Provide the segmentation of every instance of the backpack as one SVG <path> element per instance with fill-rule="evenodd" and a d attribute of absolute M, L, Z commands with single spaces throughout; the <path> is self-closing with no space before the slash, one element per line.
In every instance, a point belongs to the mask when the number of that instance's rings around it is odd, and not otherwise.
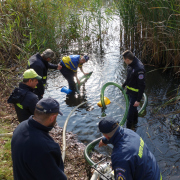
<path fill-rule="evenodd" d="M 29 91 L 19 88 L 15 88 L 10 96 L 7 101 L 9 103 L 14 103 L 12 104 L 21 103 L 23 101 L 26 95 L 26 93 Z"/>

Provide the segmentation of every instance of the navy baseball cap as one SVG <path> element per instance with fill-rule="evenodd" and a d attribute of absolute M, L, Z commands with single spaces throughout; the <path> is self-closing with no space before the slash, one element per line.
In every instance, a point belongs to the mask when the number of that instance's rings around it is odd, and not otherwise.
<path fill-rule="evenodd" d="M 102 119 L 101 119 L 98 125 L 99 127 L 100 132 L 101 132 L 106 134 L 111 132 L 119 125 L 118 121 L 117 121 L 110 117 L 106 117 Z"/>
<path fill-rule="evenodd" d="M 62 115 L 64 114 L 60 111 L 60 107 L 58 102 L 54 99 L 50 97 L 46 98 L 43 98 L 39 101 L 38 102 L 36 105 L 36 109 L 40 111 L 44 112 L 48 114 L 49 113 L 60 113 L 58 114 Z"/>
<path fill-rule="evenodd" d="M 89 59 L 90 58 L 86 55 L 83 56 L 86 61 L 86 63 Z"/>

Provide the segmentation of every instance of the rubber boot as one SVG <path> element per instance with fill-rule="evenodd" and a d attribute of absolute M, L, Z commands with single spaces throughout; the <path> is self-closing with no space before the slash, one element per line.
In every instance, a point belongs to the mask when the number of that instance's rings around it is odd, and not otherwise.
<path fill-rule="evenodd" d="M 128 121 L 127 119 L 126 128 L 131 129 L 132 129 L 132 127 L 133 123 Z"/>
<path fill-rule="evenodd" d="M 134 118 L 132 125 L 132 130 L 136 132 L 138 120 L 138 110 L 136 113 L 135 111 Z"/>
<path fill-rule="evenodd" d="M 67 88 L 65 85 L 61 90 L 61 92 L 65 92 L 67 94 L 71 94 L 73 91 L 72 90 Z"/>

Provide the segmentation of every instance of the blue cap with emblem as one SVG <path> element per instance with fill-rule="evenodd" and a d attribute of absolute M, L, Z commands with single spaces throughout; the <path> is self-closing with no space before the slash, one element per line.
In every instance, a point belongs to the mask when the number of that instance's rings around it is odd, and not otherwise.
<path fill-rule="evenodd" d="M 111 132 L 119 125 L 118 121 L 115 120 L 111 117 L 106 117 L 104 118 L 100 121 L 98 126 L 99 126 L 100 133 L 101 132 L 106 134 Z"/>
<path fill-rule="evenodd" d="M 83 56 L 86 61 L 86 63 L 89 59 L 90 58 L 86 55 Z"/>
<path fill-rule="evenodd" d="M 64 115 L 63 114 L 60 110 L 59 103 L 54 99 L 50 97 L 46 98 L 44 98 L 39 101 L 38 102 L 36 105 L 36 109 L 47 114 L 50 113 L 59 113 L 60 115 Z"/>

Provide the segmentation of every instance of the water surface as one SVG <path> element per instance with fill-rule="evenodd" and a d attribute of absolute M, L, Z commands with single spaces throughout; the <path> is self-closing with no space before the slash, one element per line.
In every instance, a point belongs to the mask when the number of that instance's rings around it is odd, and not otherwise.
<path fill-rule="evenodd" d="M 67 131 L 71 131 L 78 135 L 78 140 L 83 143 L 87 144 L 97 138 L 102 136 L 97 127 L 99 121 L 101 117 L 101 109 L 97 104 L 100 99 L 100 94 L 102 86 L 106 83 L 111 81 L 121 85 L 124 81 L 126 77 L 126 66 L 123 61 L 121 56 L 119 34 L 119 19 L 115 15 L 112 22 L 110 22 L 109 27 L 111 27 L 107 32 L 107 38 L 104 39 L 103 45 L 104 51 L 103 56 L 99 53 L 98 48 L 94 48 L 90 56 L 90 60 L 83 65 L 84 72 L 88 72 L 93 71 L 92 75 L 86 83 L 80 89 L 81 94 L 70 98 L 64 93 L 60 91 L 63 86 L 68 86 L 68 84 L 59 71 L 50 72 L 48 78 L 48 87 L 45 93 L 45 97 L 50 96 L 56 99 L 60 104 L 60 108 L 63 113 L 63 116 L 58 116 L 57 121 L 59 126 L 63 127 L 65 121 L 71 111 L 82 102 L 87 101 L 87 103 L 79 108 L 74 112 L 69 120 L 67 127 Z M 171 131 L 170 125 L 171 121 L 165 115 L 173 109 L 176 109 L 178 104 L 162 110 L 163 116 L 152 116 L 152 113 L 156 107 L 162 104 L 163 100 L 166 101 L 168 96 L 170 96 L 169 92 L 178 87 L 178 81 L 173 79 L 171 75 L 162 72 L 159 70 L 147 74 L 146 83 L 146 94 L 148 97 L 148 105 L 145 117 L 139 117 L 138 127 L 136 132 L 144 139 L 150 150 L 155 156 L 160 167 L 164 179 L 176 180 L 180 178 L 180 138 Z M 120 90 L 116 87 L 112 86 L 108 86 L 105 92 L 105 96 L 111 100 L 111 104 L 107 106 L 106 114 L 120 121 L 124 115 L 125 109 L 125 100 Z M 97 151 L 107 154 L 109 154 L 111 148 L 107 148 L 107 153 L 105 153 L 106 149 L 100 149 L 96 147 Z M 153 69 L 152 67 L 145 66 L 147 72 Z M 78 75 L 80 78 L 83 74 L 78 70 Z"/>

